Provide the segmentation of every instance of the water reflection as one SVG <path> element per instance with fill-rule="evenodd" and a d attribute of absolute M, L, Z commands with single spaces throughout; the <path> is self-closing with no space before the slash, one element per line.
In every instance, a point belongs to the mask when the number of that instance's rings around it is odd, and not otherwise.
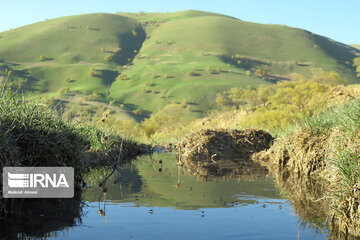
<path fill-rule="evenodd" d="M 310 214 L 305 216 L 306 222 L 294 215 L 288 200 L 284 199 L 274 185 L 274 178 L 268 174 L 266 169 L 252 162 L 246 162 L 242 159 L 234 159 L 226 161 L 201 163 L 197 162 L 176 162 L 176 156 L 172 154 L 156 154 L 151 156 L 143 156 L 134 161 L 126 163 L 115 169 L 111 167 L 101 167 L 93 169 L 84 176 L 87 186 L 76 199 L 37 199 L 24 202 L 19 215 L 1 223 L 0 233 L 2 237 L 27 239 L 48 237 L 52 239 L 96 239 L 100 238 L 143 239 L 247 239 L 294 239 L 298 236 L 302 239 L 325 239 L 321 224 L 314 228 L 313 219 Z"/>
<path fill-rule="evenodd" d="M 80 200 L 80 192 L 76 192 L 74 199 L 2 199 L 7 206 L 7 210 L 2 213 L 0 219 L 0 239 L 36 239 L 41 238 L 56 237 L 59 230 L 65 231 L 67 229 L 74 226 L 80 225 L 82 221 L 81 219 L 83 214 L 82 211 L 83 204 Z"/>
<path fill-rule="evenodd" d="M 269 198 L 274 199 L 281 199 L 281 197 L 274 188 L 271 177 L 267 176 L 267 169 L 255 163 L 244 162 L 238 159 L 224 161 L 219 164 L 208 163 L 194 167 L 189 164 L 181 164 L 182 168 L 176 163 L 174 154 L 161 154 L 150 157 L 144 157 L 120 167 L 117 172 L 110 176 L 105 184 L 107 193 L 108 202 L 119 203 L 132 202 L 137 205 L 163 207 L 169 207 L 179 209 L 193 209 L 206 208 L 229 207 L 246 204 L 251 204 L 255 203 L 261 199 Z M 90 202 L 97 201 L 102 194 L 102 188 L 97 185 L 112 172 L 110 168 L 101 168 L 93 171 L 86 176 L 85 181 L 92 186 L 84 191 L 83 196 L 85 200 Z"/>
<path fill-rule="evenodd" d="M 189 173 L 198 177 L 198 180 L 203 181 L 207 181 L 211 179 L 220 177 L 224 179 L 239 179 L 251 181 L 264 177 L 268 176 L 268 169 L 256 162 L 251 161 L 249 158 L 245 158 L 237 157 L 237 158 L 217 160 L 210 159 L 209 161 L 201 161 L 189 159 L 184 160 L 180 158 L 178 160 L 178 165 L 183 167 L 185 172 Z"/>

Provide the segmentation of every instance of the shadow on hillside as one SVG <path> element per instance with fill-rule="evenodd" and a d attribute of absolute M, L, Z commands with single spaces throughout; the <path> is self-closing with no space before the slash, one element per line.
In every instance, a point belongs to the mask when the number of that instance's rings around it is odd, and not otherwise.
<path fill-rule="evenodd" d="M 118 73 L 117 71 L 105 70 L 97 70 L 98 73 L 100 73 L 96 75 L 102 79 L 102 83 L 107 86 L 112 84 L 113 81 L 114 83 L 116 76 L 117 78 Z"/>
<path fill-rule="evenodd" d="M 143 112 L 139 115 L 136 115 L 132 112 L 137 109 L 139 108 L 136 105 L 132 104 L 126 104 L 126 109 L 132 116 L 137 122 L 140 122 L 147 118 L 150 118 L 151 113 L 150 111 L 142 110 L 140 111 Z"/>
<path fill-rule="evenodd" d="M 246 58 L 244 57 L 235 60 L 230 57 L 232 56 L 221 55 L 223 56 L 219 56 L 220 60 L 227 64 L 229 64 L 237 68 L 239 68 L 247 70 L 252 70 L 263 67 L 264 66 L 270 66 L 270 64 L 266 62 L 258 60 Z M 241 62 L 239 65 L 236 60 L 240 60 Z"/>
<path fill-rule="evenodd" d="M 129 32 L 122 34 L 118 36 L 118 44 L 121 49 L 122 47 L 122 49 L 119 53 L 114 55 L 113 61 L 119 65 L 125 65 L 133 61 L 133 60 L 139 51 L 142 46 L 142 45 L 146 38 L 146 34 L 144 30 L 140 27 L 137 27 L 134 31 L 136 32 Z"/>
<path fill-rule="evenodd" d="M 349 67 L 350 65 L 345 64 L 345 62 L 352 62 L 356 55 L 354 52 L 354 50 L 360 51 L 352 47 L 322 36 L 316 35 L 314 35 L 314 40 L 317 45 L 318 46 L 328 54 L 335 59 L 337 59 L 338 63 L 342 64 Z"/>
<path fill-rule="evenodd" d="M 40 81 L 36 78 L 31 75 L 28 69 L 21 70 L 15 69 L 10 68 L 8 65 L 5 65 L 0 67 L 0 71 L 5 71 L 3 70 L 7 69 L 12 72 L 12 74 L 7 84 L 11 83 L 11 82 L 15 83 L 16 82 L 23 81 L 23 85 L 22 85 L 21 89 L 17 89 L 14 84 L 11 88 L 15 91 L 19 92 L 34 91 L 32 92 L 46 93 L 48 90 L 48 86 L 47 82 L 42 82 L 41 86 L 40 87 L 41 91 L 40 89 L 36 87 L 39 86 Z"/>

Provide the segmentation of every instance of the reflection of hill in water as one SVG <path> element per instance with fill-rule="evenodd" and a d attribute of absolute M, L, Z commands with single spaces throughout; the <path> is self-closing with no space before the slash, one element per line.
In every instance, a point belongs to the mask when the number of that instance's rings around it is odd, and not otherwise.
<path fill-rule="evenodd" d="M 107 200 L 114 202 L 132 202 L 136 204 L 163 207 L 170 207 L 182 209 L 214 208 L 217 207 L 229 207 L 234 205 L 255 203 L 258 199 L 269 198 L 276 199 L 280 197 L 274 188 L 273 179 L 266 176 L 267 172 L 262 168 L 256 169 L 257 165 L 242 162 L 237 164 L 227 162 L 218 169 L 212 166 L 203 169 L 212 178 L 207 178 L 208 181 L 199 181 L 198 176 L 184 174 L 184 168 L 179 168 L 176 164 L 176 159 L 175 155 L 169 154 L 155 154 L 152 158 L 148 157 L 142 157 L 135 161 L 121 167 L 120 170 L 111 176 L 106 183 L 107 194 Z M 94 187 L 86 189 L 83 194 L 84 200 L 89 201 L 98 201 L 102 195 L 101 190 L 98 186 L 98 183 L 92 183 Z M 97 175 L 98 180 L 105 179 L 93 170 L 86 179 L 97 179 L 93 175 Z M 162 160 L 162 172 L 158 171 L 161 166 L 158 160 Z M 221 172 L 225 173 L 225 177 L 218 176 Z M 238 178 L 239 174 L 244 177 Z"/>
<path fill-rule="evenodd" d="M 3 199 L 7 202 L 9 211 L 5 219 L 4 215 L 0 216 L 0 239 L 42 239 L 48 237 L 56 236 L 56 231 L 60 231 L 79 224 L 81 223 L 82 211 L 82 205 L 80 199 L 79 193 L 76 193 L 74 199 Z"/>

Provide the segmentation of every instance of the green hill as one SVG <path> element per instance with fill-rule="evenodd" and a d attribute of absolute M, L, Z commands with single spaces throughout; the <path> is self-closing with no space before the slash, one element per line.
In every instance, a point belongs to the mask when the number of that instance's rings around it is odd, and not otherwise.
<path fill-rule="evenodd" d="M 294 71 L 310 77 L 312 68 L 322 68 L 329 71 L 334 70 L 342 74 L 352 83 L 359 82 L 351 65 L 352 60 L 360 51 L 354 48 L 304 30 L 278 25 L 268 25 L 245 22 L 231 17 L 218 14 L 198 11 L 184 11 L 172 13 L 146 13 L 90 14 L 66 17 L 45 21 L 0 33 L 0 81 L 11 69 L 13 85 L 22 89 L 28 96 L 51 96 L 69 102 L 80 102 L 87 98 L 87 105 L 105 106 L 110 100 L 116 100 L 113 105 L 119 117 L 126 119 L 132 118 L 139 120 L 163 109 L 170 104 L 184 103 L 188 108 L 183 115 L 187 117 L 201 117 L 204 111 L 215 108 L 215 94 L 232 87 L 245 87 L 249 85 L 256 87 L 260 84 L 270 84 L 287 78 Z M 255 70 L 266 70 L 267 74 L 258 77 Z M 133 109 L 142 109 L 134 116 Z"/>
<path fill-rule="evenodd" d="M 354 47 L 355 48 L 360 49 L 360 44 L 351 44 L 350 46 Z"/>

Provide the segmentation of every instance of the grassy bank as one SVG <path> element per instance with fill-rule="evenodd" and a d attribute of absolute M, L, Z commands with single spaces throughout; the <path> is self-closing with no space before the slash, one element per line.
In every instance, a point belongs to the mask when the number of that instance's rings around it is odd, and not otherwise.
<path fill-rule="evenodd" d="M 148 149 L 134 142 L 122 138 L 107 129 L 88 125 L 83 125 L 73 122 L 64 121 L 45 105 L 38 102 L 30 101 L 8 89 L 0 88 L 0 168 L 7 166 L 72 166 L 75 170 L 75 182 L 80 181 L 88 165 L 99 163 L 118 163 L 125 159 L 140 154 Z M 20 231 L 31 236 L 35 227 L 38 232 L 45 232 L 62 229 L 68 226 L 72 226 L 81 220 L 80 207 L 80 197 L 76 195 L 73 199 L 20 199 L 4 199 L 0 191 L 0 225 L 4 226 L 0 234 L 10 235 Z M 50 219 L 33 219 L 34 216 L 39 216 L 38 210 Z M 63 220 L 57 222 L 54 218 Z M 0 178 L 2 178 L 2 171 L 0 171 Z M 40 201 L 44 205 L 38 205 Z M 44 206 L 54 206 L 48 208 Z"/>
<path fill-rule="evenodd" d="M 360 189 L 359 185 L 360 177 L 360 167 L 359 163 L 360 155 L 360 100 L 354 100 L 347 104 L 332 108 L 321 114 L 312 117 L 305 120 L 281 139 L 277 140 L 272 148 L 261 156 L 261 161 L 271 168 L 277 175 L 279 182 L 281 182 L 285 191 L 290 192 L 291 197 L 297 198 L 301 195 L 301 202 L 306 202 L 316 204 L 321 203 L 325 217 L 331 220 L 332 227 L 343 232 L 353 235 L 360 235 L 360 212 L 358 208 L 360 204 Z"/>
<path fill-rule="evenodd" d="M 103 129 L 93 126 L 64 121 L 53 113 L 53 111 L 42 104 L 26 100 L 9 89 L 2 88 L 0 91 L 0 163 L 2 167 L 7 166 L 74 166 L 76 178 L 80 179 L 85 166 L 89 160 L 95 161 L 108 160 L 106 161 L 119 160 L 141 153 L 144 149 L 134 142 L 122 139 L 119 135 L 112 133 L 107 129 Z"/>

